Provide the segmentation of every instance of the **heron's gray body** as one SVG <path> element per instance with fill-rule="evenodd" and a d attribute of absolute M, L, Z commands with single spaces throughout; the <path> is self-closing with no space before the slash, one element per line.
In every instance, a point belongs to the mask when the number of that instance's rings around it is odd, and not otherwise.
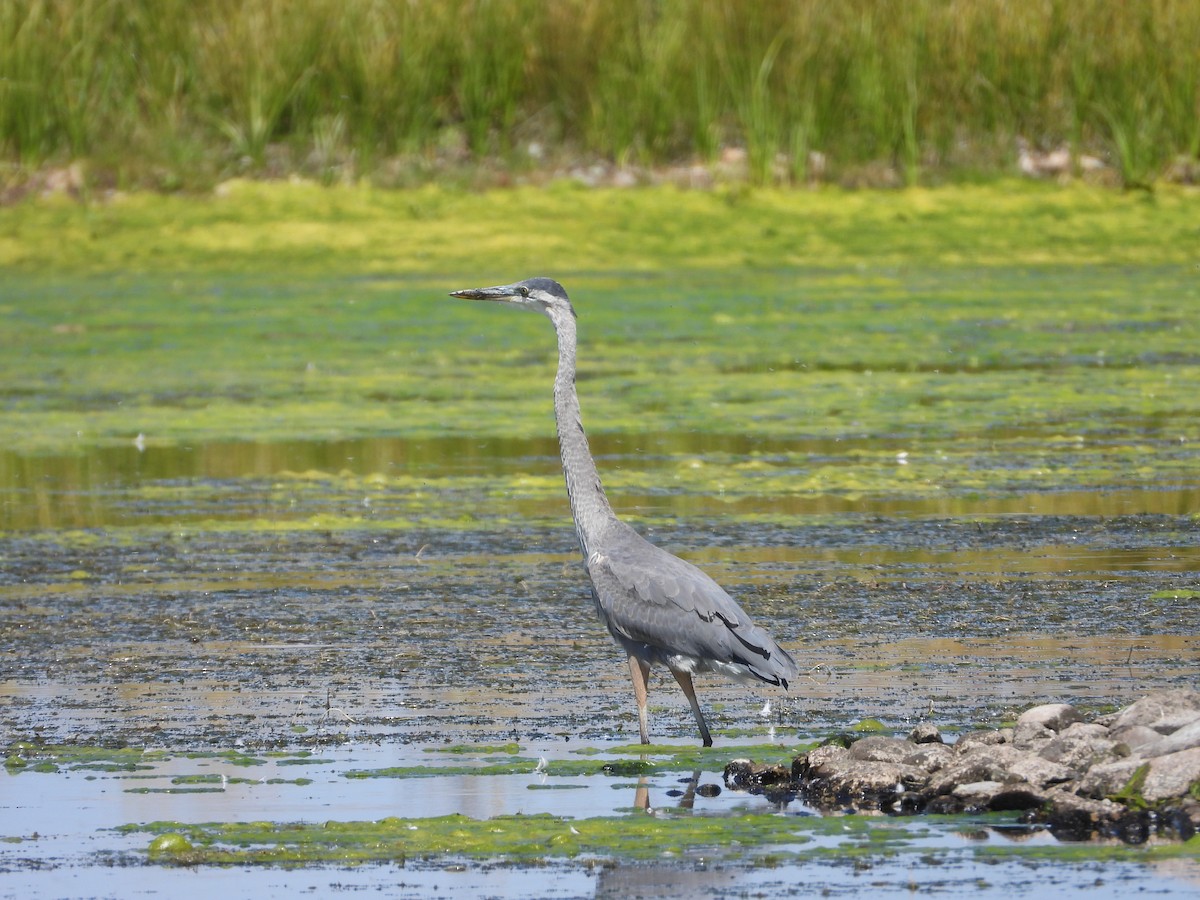
<path fill-rule="evenodd" d="M 743 682 L 757 680 L 785 687 L 796 672 L 784 660 L 791 660 L 765 631 L 754 624 L 737 603 L 702 570 L 648 542 L 624 524 L 605 550 L 589 552 L 585 562 L 599 616 L 619 644 L 638 659 L 690 674 L 717 672 Z"/>
<path fill-rule="evenodd" d="M 536 278 L 510 285 L 454 292 L 455 297 L 505 302 L 540 311 L 552 320 L 558 337 L 559 361 L 554 386 L 554 405 L 562 464 L 577 534 L 598 615 L 629 657 L 643 743 L 649 743 L 646 705 L 647 675 L 651 664 L 668 667 L 688 697 L 706 747 L 712 742 L 691 683 L 691 674 L 716 671 L 741 681 L 756 680 L 785 687 L 797 674 L 796 663 L 718 584 L 698 568 L 654 545 L 617 518 L 607 500 L 583 428 L 575 383 L 576 357 L 576 316 L 564 289 L 552 279 Z"/>

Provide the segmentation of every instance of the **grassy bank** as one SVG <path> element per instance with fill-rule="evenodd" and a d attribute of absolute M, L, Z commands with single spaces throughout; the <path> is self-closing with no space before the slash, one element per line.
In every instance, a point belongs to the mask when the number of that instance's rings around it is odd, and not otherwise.
<path fill-rule="evenodd" d="M 652 165 L 683 159 L 712 160 L 726 144 L 745 147 L 752 180 L 807 179 L 819 150 L 828 180 L 852 180 L 863 166 L 882 163 L 910 183 L 947 172 L 999 171 L 1012 167 L 1015 138 L 1105 155 L 1127 185 L 1152 181 L 1176 156 L 1196 160 L 1200 142 L 1200 6 L 1187 0 L 1118 3 L 1101 0 L 950 0 L 735 3 L 724 0 L 568 0 L 548 4 L 522 0 L 86 0 L 76 3 L 12 0 L 0 5 L 0 148 L 14 182 L 36 167 L 84 159 L 92 181 L 170 189 L 204 188 L 231 175 L 301 173 L 328 181 L 366 177 L 383 184 L 416 184 L 487 160 L 493 176 L 578 156 Z"/>

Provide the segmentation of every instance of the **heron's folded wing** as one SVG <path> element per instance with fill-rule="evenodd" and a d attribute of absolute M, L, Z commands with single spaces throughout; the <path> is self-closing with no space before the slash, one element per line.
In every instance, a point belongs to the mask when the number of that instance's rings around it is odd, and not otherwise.
<path fill-rule="evenodd" d="M 712 579 L 696 567 L 641 539 L 631 546 L 618 545 L 606 553 L 592 552 L 587 563 L 600 606 L 611 630 L 630 640 L 648 644 L 668 653 L 748 666 L 759 677 L 769 681 L 793 677 L 794 662 L 765 631 L 755 625 L 737 603 Z"/>

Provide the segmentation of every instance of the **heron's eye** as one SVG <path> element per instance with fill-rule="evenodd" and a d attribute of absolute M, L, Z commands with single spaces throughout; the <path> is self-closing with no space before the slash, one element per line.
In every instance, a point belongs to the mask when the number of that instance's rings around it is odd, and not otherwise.
<path fill-rule="evenodd" d="M 524 297 L 528 297 L 530 294 L 530 289 L 526 286 L 520 286 L 520 294 Z"/>

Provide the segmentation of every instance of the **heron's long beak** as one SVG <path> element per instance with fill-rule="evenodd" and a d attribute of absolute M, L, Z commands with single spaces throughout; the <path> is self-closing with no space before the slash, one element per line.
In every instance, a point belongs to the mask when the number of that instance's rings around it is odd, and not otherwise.
<path fill-rule="evenodd" d="M 465 299 L 491 301 L 504 301 L 512 299 L 517 293 L 511 285 L 474 289 L 468 289 L 451 292 L 450 296 Z"/>

